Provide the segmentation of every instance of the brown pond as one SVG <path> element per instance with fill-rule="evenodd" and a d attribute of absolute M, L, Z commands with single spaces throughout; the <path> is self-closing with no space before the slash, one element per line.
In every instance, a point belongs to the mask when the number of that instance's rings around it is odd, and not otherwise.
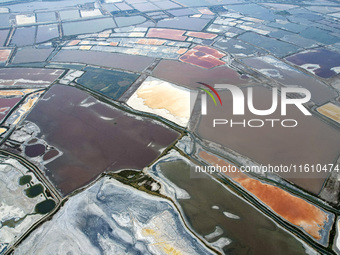
<path fill-rule="evenodd" d="M 20 97 L 15 97 L 13 98 L 0 98 L 0 122 L 6 117 L 9 112 L 22 98 Z"/>
<path fill-rule="evenodd" d="M 296 255 L 301 254 L 306 254 L 305 250 L 300 242 L 289 233 L 276 225 L 273 221 L 242 199 L 237 196 L 224 186 L 203 174 L 202 178 L 192 178 L 190 172 L 190 166 L 183 160 L 175 160 L 177 161 L 166 162 L 158 164 L 160 170 L 166 178 L 180 188 L 188 192 L 190 199 L 178 200 L 184 216 L 195 231 L 203 236 L 207 235 L 213 232 L 216 226 L 220 227 L 224 231 L 221 235 L 210 241 L 215 242 L 221 237 L 225 237 L 231 239 L 231 243 L 224 247 L 223 251 L 227 254 L 270 254 L 281 255 L 292 254 Z M 225 212 L 237 216 L 232 218 L 225 216 Z"/>
<path fill-rule="evenodd" d="M 340 53 L 321 48 L 315 49 L 309 51 L 305 51 L 288 57 L 285 59 L 315 74 L 320 77 L 325 78 L 329 78 L 335 76 L 340 72 L 335 70 L 340 68 L 340 63 L 339 61 L 340 57 Z M 305 65 L 310 66 L 310 68 L 303 67 Z"/>
<path fill-rule="evenodd" d="M 29 145 L 25 147 L 25 154 L 29 157 L 36 157 L 41 155 L 44 154 L 46 149 L 44 145 L 42 144 L 35 144 L 33 145 Z"/>
<path fill-rule="evenodd" d="M 216 67 L 212 69 L 208 69 L 202 68 L 189 64 L 171 60 L 162 60 L 157 66 L 153 72 L 153 76 L 162 79 L 172 82 L 179 85 L 183 85 L 194 88 L 198 87 L 200 85 L 196 82 L 202 82 L 207 83 L 212 85 L 217 84 L 224 84 L 222 83 L 239 85 L 244 84 L 248 84 L 249 79 L 241 79 L 239 73 L 232 69 L 225 66 Z"/>
<path fill-rule="evenodd" d="M 270 164 L 275 166 L 295 164 L 297 165 L 304 164 L 314 165 L 319 164 L 323 165 L 333 163 L 339 154 L 340 132 L 312 116 L 306 116 L 296 107 L 292 105 L 288 105 L 287 110 L 287 116 L 281 116 L 279 108 L 272 114 L 268 116 L 256 116 L 248 111 L 246 106 L 245 116 L 233 116 L 232 111 L 232 97 L 230 91 L 219 91 L 224 106 L 214 106 L 213 101 L 208 99 L 208 115 L 202 116 L 196 132 L 203 138 L 218 143 L 252 159 L 261 164 Z M 310 169 L 310 172 L 294 173 L 280 173 L 281 176 L 314 193 L 319 193 L 325 179 L 329 173 L 324 171 L 312 173 Z M 236 125 L 230 127 L 230 119 L 239 122 L 252 119 L 295 119 L 299 124 L 295 127 L 282 127 L 280 122 L 276 122 L 273 128 L 270 122 L 265 122 L 264 127 L 252 127 L 240 125 Z M 254 87 L 254 107 L 257 109 L 269 109 L 271 105 L 271 91 L 263 87 Z M 213 124 L 213 119 L 228 119 L 229 125 L 217 125 L 214 129 Z M 253 124 L 258 126 L 259 122 L 253 122 Z"/>
<path fill-rule="evenodd" d="M 65 195 L 87 184 L 105 171 L 114 171 L 125 168 L 141 169 L 149 164 L 161 154 L 159 153 L 180 135 L 176 132 L 158 124 L 154 121 L 145 118 L 135 117 L 101 102 L 84 92 L 73 87 L 54 85 L 44 96 L 45 100 L 41 100 L 29 115 L 27 119 L 37 124 L 41 130 L 40 134 L 49 144 L 55 146 L 64 154 L 46 165 L 46 174 L 57 188 Z"/>
<path fill-rule="evenodd" d="M 308 89 L 311 93 L 313 101 L 319 104 L 322 104 L 328 101 L 337 96 L 337 94 L 327 86 L 315 79 L 291 67 L 283 62 L 276 59 L 272 57 L 257 57 L 253 58 L 242 59 L 242 62 L 257 70 L 263 74 L 270 77 L 279 82 L 285 85 L 291 86 L 295 86 L 297 85 Z"/>
<path fill-rule="evenodd" d="M 70 62 L 83 63 L 114 68 L 132 71 L 135 72 L 140 72 L 147 68 L 153 61 L 154 59 L 149 57 L 143 56 L 124 55 L 124 54 L 104 52 L 89 51 L 75 50 L 61 50 L 53 59 L 53 61 L 58 62 Z"/>
<path fill-rule="evenodd" d="M 49 160 L 57 156 L 59 153 L 57 150 L 51 150 L 47 152 L 46 152 L 44 156 L 43 155 L 43 160 Z"/>
<path fill-rule="evenodd" d="M 256 197 L 273 211 L 289 222 L 301 228 L 306 232 L 319 241 L 322 237 L 320 233 L 327 235 L 328 231 L 321 232 L 325 226 L 329 227 L 332 223 L 328 218 L 328 213 L 314 205 L 298 197 L 297 197 L 282 189 L 273 185 L 267 184 L 248 176 L 239 170 L 235 173 L 227 170 L 222 172 L 227 176 L 239 184 L 251 194 Z M 198 155 L 202 159 L 211 165 L 223 167 L 223 166 L 227 167 L 232 166 L 226 161 L 206 151 L 200 151 Z"/>
<path fill-rule="evenodd" d="M 36 85 L 49 85 L 57 79 L 63 72 L 63 70 L 54 69 L 28 68 L 4 68 L 0 70 L 0 85 L 31 85 L 29 86 Z"/>

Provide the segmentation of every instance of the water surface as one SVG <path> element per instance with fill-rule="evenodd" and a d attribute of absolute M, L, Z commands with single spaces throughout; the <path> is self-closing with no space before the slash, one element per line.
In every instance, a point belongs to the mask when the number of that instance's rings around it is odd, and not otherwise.
<path fill-rule="evenodd" d="M 168 179 L 179 187 L 187 191 L 191 198 L 187 200 L 180 200 L 179 202 L 183 210 L 186 217 L 195 231 L 204 236 L 213 232 L 216 226 L 222 227 L 224 234 L 212 240 L 215 241 L 220 237 L 227 237 L 233 241 L 223 249 L 226 254 L 264 254 L 264 246 L 267 254 L 306 254 L 302 244 L 298 241 L 290 234 L 280 228 L 264 215 L 229 191 L 220 184 L 210 178 L 190 178 L 190 166 L 181 160 L 159 164 L 161 171 Z M 234 219 L 226 217 L 223 212 L 231 213 L 241 219 Z M 219 209 L 212 209 L 213 206 L 218 206 Z"/>
<path fill-rule="evenodd" d="M 275 166 L 295 164 L 297 166 L 305 164 L 314 165 L 319 164 L 323 165 L 333 163 L 336 159 L 340 151 L 340 132 L 316 118 L 312 116 L 306 116 L 296 107 L 292 105 L 288 105 L 287 110 L 287 116 L 282 117 L 279 106 L 273 114 L 266 116 L 259 116 L 251 114 L 246 106 L 245 115 L 237 116 L 233 115 L 232 110 L 232 97 L 230 91 L 219 91 L 224 107 L 215 107 L 213 101 L 208 99 L 208 114 L 201 117 L 197 128 L 197 132 L 202 138 L 213 141 L 231 149 L 254 160 L 260 164 L 270 164 Z M 278 173 L 283 177 L 288 179 L 307 190 L 312 192 L 318 194 L 323 184 L 330 172 L 308 173 Z M 297 127 L 291 128 L 282 127 L 279 121 L 273 128 L 269 121 L 262 127 L 252 127 L 235 124 L 232 128 L 230 125 L 231 118 L 235 122 L 243 122 L 243 120 L 258 119 L 295 119 L 298 123 Z M 271 105 L 271 100 L 272 94 L 270 90 L 263 87 L 254 87 L 254 107 L 257 109 L 269 109 Z M 213 124 L 213 119 L 228 119 L 229 125 L 217 125 L 214 129 Z M 258 125 L 258 122 L 254 122 L 253 125 Z"/>
<path fill-rule="evenodd" d="M 138 75 L 119 71 L 102 69 L 90 67 L 87 67 L 83 70 L 87 72 L 81 77 L 77 79 L 77 82 L 82 85 L 98 92 L 113 99 L 118 99 L 138 77 Z"/>
<path fill-rule="evenodd" d="M 142 169 L 152 162 L 164 149 L 178 137 L 178 133 L 151 120 L 139 117 L 128 115 L 122 111 L 100 102 L 96 99 L 83 91 L 69 86 L 54 85 L 45 95 L 28 116 L 27 119 L 38 125 L 41 131 L 39 136 L 43 136 L 47 143 L 58 148 L 63 154 L 46 165 L 46 174 L 53 184 L 65 195 L 95 179 L 99 175 L 104 172 L 114 171 L 127 168 Z"/>
<path fill-rule="evenodd" d="M 60 62 L 83 63 L 101 66 L 109 67 L 137 72 L 143 71 L 146 68 L 152 63 L 154 59 L 149 57 L 128 55 L 116 53 L 100 52 L 92 51 L 70 50 L 62 50 L 54 57 L 53 61 Z"/>

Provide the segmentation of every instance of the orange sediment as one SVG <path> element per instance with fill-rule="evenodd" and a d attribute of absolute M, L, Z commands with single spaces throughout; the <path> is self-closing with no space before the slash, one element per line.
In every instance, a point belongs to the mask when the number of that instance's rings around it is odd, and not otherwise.
<path fill-rule="evenodd" d="M 225 62 L 219 59 L 225 56 L 225 54 L 207 46 L 197 46 L 187 52 L 179 59 L 183 62 L 192 64 L 201 67 L 208 69 L 225 64 Z"/>
<path fill-rule="evenodd" d="M 157 230 L 144 228 L 143 230 L 142 228 L 142 235 L 144 236 L 153 238 L 155 241 L 153 245 L 157 246 L 161 250 L 166 254 L 179 255 L 183 254 L 180 250 L 175 247 L 174 247 L 172 242 L 164 238 L 158 228 L 155 229 Z"/>
<path fill-rule="evenodd" d="M 184 37 L 185 30 L 169 29 L 155 28 L 151 28 L 148 33 L 147 36 L 148 37 L 154 37 L 158 38 L 174 40 L 185 41 L 187 37 L 185 35 Z"/>
<path fill-rule="evenodd" d="M 166 41 L 166 40 L 150 39 L 139 39 L 137 42 L 137 44 L 153 45 L 163 45 Z"/>
<path fill-rule="evenodd" d="M 80 46 L 79 49 L 82 50 L 90 50 L 92 46 L 85 45 L 87 46 Z"/>
<path fill-rule="evenodd" d="M 162 83 L 160 83 L 150 88 L 140 88 L 137 92 L 138 97 L 144 99 L 144 103 L 149 107 L 153 109 L 165 109 L 169 111 L 173 115 L 182 118 L 189 118 L 190 112 L 187 108 L 187 104 L 188 96 L 189 92 L 183 91 L 183 92 L 179 89 L 170 85 L 168 86 L 162 86 L 161 87 Z"/>
<path fill-rule="evenodd" d="M 217 35 L 215 34 L 202 32 L 198 32 L 188 31 L 186 34 L 187 36 L 194 37 L 202 39 L 214 39 Z"/>
<path fill-rule="evenodd" d="M 0 96 L 23 96 L 32 92 L 36 90 L 33 89 L 26 89 L 22 90 L 1 90 L 0 92 Z"/>
<path fill-rule="evenodd" d="M 44 92 L 45 91 L 40 91 L 30 95 L 30 96 L 25 103 L 21 105 L 19 109 L 19 113 L 20 113 L 18 117 L 13 123 L 15 125 L 19 122 L 24 115 L 26 113 L 32 108 L 39 99 L 39 98 Z"/>
<path fill-rule="evenodd" d="M 1 50 L 0 51 L 0 62 L 4 62 L 7 61 L 9 56 L 10 56 L 11 50 L 12 49 L 3 49 Z"/>
<path fill-rule="evenodd" d="M 0 135 L 4 134 L 7 130 L 6 128 L 1 127 L 0 130 Z"/>
<path fill-rule="evenodd" d="M 179 54 L 183 54 L 188 50 L 186 48 L 182 48 L 178 50 L 177 53 Z"/>
<path fill-rule="evenodd" d="M 0 96 L 13 96 L 15 95 L 22 96 L 25 94 L 22 91 L 18 90 L 3 90 L 1 91 L 0 92 Z"/>
<path fill-rule="evenodd" d="M 100 38 L 106 38 L 110 36 L 111 31 L 105 31 L 98 34 L 99 39 Z"/>
<path fill-rule="evenodd" d="M 270 208 L 274 212 L 292 224 L 302 228 L 306 232 L 316 239 L 321 240 L 320 232 L 323 228 L 328 219 L 327 213 L 310 203 L 298 197 L 297 197 L 282 189 L 273 185 L 266 184 L 248 176 L 243 173 L 238 169 L 235 173 L 226 171 L 225 170 L 224 174 L 240 185 L 251 194 L 258 198 L 261 202 Z M 226 167 L 231 166 L 228 162 L 216 156 L 201 150 L 198 156 L 208 163 L 214 166 Z"/>
<path fill-rule="evenodd" d="M 207 15 L 216 15 L 207 8 L 203 8 L 205 9 L 201 9 L 197 10 L 202 14 Z"/>
<path fill-rule="evenodd" d="M 77 45 L 80 41 L 81 40 L 73 40 L 67 44 L 69 45 L 67 46 L 73 46 Z"/>
<path fill-rule="evenodd" d="M 35 89 L 24 89 L 26 90 L 22 90 L 22 91 L 24 94 L 28 94 L 35 91 Z"/>
<path fill-rule="evenodd" d="M 339 123 L 340 123 L 340 107 L 332 103 L 328 103 L 318 108 L 317 111 L 324 115 L 325 116 Z"/>

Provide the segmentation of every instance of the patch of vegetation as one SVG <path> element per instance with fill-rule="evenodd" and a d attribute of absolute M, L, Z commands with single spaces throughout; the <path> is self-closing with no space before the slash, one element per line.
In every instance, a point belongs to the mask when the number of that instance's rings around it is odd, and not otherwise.
<path fill-rule="evenodd" d="M 109 173 L 108 176 L 112 177 L 121 182 L 127 185 L 129 185 L 139 190 L 146 192 L 150 194 L 159 196 L 165 198 L 166 198 L 164 195 L 160 194 L 160 187 L 161 187 L 160 183 L 154 180 L 153 178 L 146 174 L 140 171 L 132 170 L 125 170 L 118 173 Z"/>

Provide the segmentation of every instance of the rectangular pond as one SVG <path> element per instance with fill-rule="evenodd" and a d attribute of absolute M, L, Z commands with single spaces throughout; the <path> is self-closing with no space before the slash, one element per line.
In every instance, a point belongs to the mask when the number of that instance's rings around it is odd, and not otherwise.
<path fill-rule="evenodd" d="M 46 165 L 45 173 L 62 194 L 65 195 L 87 184 L 104 172 L 115 171 L 122 169 L 142 169 L 152 162 L 170 144 L 175 141 L 180 134 L 152 120 L 134 116 L 103 103 L 81 90 L 68 86 L 54 85 L 28 116 L 28 120 L 38 125 L 41 131 L 40 136 L 44 136 L 46 141 L 60 150 L 64 154 Z"/>

